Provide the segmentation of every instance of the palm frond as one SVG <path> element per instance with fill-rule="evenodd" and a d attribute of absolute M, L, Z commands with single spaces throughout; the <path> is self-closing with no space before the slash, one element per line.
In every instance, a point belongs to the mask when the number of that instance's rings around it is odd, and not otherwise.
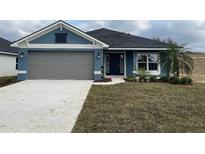
<path fill-rule="evenodd" d="M 178 76 L 179 76 L 180 72 L 184 72 L 188 74 L 192 73 L 192 72 L 194 65 L 193 60 L 190 56 L 188 52 L 188 48 L 185 48 L 184 45 L 180 45 L 175 42 L 172 40 L 168 40 L 169 46 L 166 55 L 166 62 L 163 63 L 162 66 L 167 68 L 167 72 L 172 73 L 170 74 L 174 74 Z"/>

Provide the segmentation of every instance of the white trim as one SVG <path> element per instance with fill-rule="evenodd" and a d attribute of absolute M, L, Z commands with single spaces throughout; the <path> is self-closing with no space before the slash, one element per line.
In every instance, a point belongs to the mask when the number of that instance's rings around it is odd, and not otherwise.
<path fill-rule="evenodd" d="M 10 55 L 17 56 L 19 54 L 12 53 L 1 51 L 0 50 L 0 54 Z"/>
<path fill-rule="evenodd" d="M 98 45 L 90 44 L 21 44 L 23 45 L 19 45 L 19 47 L 24 48 L 61 48 L 76 49 L 74 48 L 81 49 L 102 49 L 103 47 Z"/>
<path fill-rule="evenodd" d="M 127 76 L 121 75 L 105 75 L 106 78 L 125 78 Z"/>
<path fill-rule="evenodd" d="M 71 31 L 76 34 L 79 35 L 84 38 L 90 41 L 94 44 L 98 43 L 104 47 L 108 48 L 109 46 L 106 44 L 98 40 L 83 32 L 65 23 L 61 21 L 59 21 L 54 24 L 49 26 L 48 27 L 37 32 L 18 41 L 10 45 L 13 47 L 19 47 L 19 44 L 26 42 L 24 41 L 29 41 L 29 42 L 49 32 L 57 28 L 60 28 L 61 26 L 66 29 Z"/>
<path fill-rule="evenodd" d="M 28 72 L 25 70 L 18 70 L 18 74 L 26 74 Z"/>
<path fill-rule="evenodd" d="M 156 51 L 161 50 L 169 50 L 166 48 L 108 48 L 108 50 L 145 50 L 147 51 L 152 50 L 156 50 L 154 51 L 158 50 Z"/>
<path fill-rule="evenodd" d="M 104 76 L 108 77 L 113 76 L 121 76 L 123 75 L 106 75 L 106 53 L 124 53 L 124 75 L 123 76 L 126 77 L 127 76 L 126 65 L 126 52 L 125 51 L 111 52 L 107 51 L 109 52 L 105 52 L 104 61 Z"/>
<path fill-rule="evenodd" d="M 62 24 L 60 24 L 60 29 L 62 32 L 63 29 Z"/>
<path fill-rule="evenodd" d="M 136 70 L 138 70 L 138 62 L 137 55 L 140 54 L 147 54 L 147 72 L 151 75 L 160 75 L 161 71 L 161 67 L 160 60 L 161 62 L 161 57 L 159 52 L 151 52 L 147 51 L 149 52 L 136 52 L 135 56 L 136 60 Z M 159 60 L 158 69 L 157 71 L 151 70 L 152 71 L 148 70 L 149 68 L 148 63 L 149 65 L 148 61 L 149 63 L 148 58 L 148 54 L 158 54 L 159 56 L 160 62 Z M 137 74 L 137 71 L 136 72 Z"/>
<path fill-rule="evenodd" d="M 95 76 L 96 75 L 101 74 L 101 71 L 94 71 Z"/>

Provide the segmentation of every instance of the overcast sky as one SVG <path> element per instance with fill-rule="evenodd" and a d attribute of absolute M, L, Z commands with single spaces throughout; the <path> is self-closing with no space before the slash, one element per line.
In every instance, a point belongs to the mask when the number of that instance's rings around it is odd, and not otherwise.
<path fill-rule="evenodd" d="M 104 28 L 108 28 L 124 32 L 149 38 L 157 38 L 164 39 L 171 38 L 179 43 L 188 44 L 187 47 L 189 47 L 195 51 L 201 51 L 205 52 L 205 21 L 179 20 L 174 21 L 172 20 L 165 20 L 161 21 L 157 20 L 150 20 L 146 21 L 132 20 L 131 21 L 125 20 L 120 21 L 118 20 L 98 20 L 100 21 L 92 20 L 85 20 L 81 21 L 77 20 L 73 21 L 65 21 L 85 31 L 93 30 L 104 27 Z M 0 20 L 0 36 L 11 41 L 14 41 L 39 29 L 50 24 L 56 21 L 41 20 L 37 21 L 29 20 L 25 21 L 17 20 L 19 21 L 9 20 Z"/>

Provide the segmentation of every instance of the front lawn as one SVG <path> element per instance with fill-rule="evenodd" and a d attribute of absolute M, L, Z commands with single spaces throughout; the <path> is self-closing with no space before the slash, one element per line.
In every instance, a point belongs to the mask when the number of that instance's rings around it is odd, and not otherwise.
<path fill-rule="evenodd" d="M 132 82 L 109 86 L 100 86 L 94 85 L 91 89 L 81 112 L 74 127 L 72 132 L 205 132 L 205 84 L 196 84 L 187 86 L 183 85 L 175 85 L 163 83 L 130 83 Z"/>
<path fill-rule="evenodd" d="M 0 77 L 0 87 L 6 86 L 17 82 L 16 76 L 9 76 L 5 77 Z"/>

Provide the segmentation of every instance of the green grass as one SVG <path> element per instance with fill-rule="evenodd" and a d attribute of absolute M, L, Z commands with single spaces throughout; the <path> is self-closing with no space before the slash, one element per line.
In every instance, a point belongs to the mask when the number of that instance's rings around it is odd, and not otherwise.
<path fill-rule="evenodd" d="M 126 83 L 110 86 L 98 86 L 94 85 L 91 89 L 75 125 L 72 132 L 142 132 L 205 132 L 205 84 L 196 84 L 187 86 L 183 85 L 175 85 L 163 83 L 131 83 Z"/>
<path fill-rule="evenodd" d="M 16 83 L 17 81 L 16 76 L 8 76 L 4 77 L 0 77 L 0 87 L 6 86 L 10 84 Z"/>

